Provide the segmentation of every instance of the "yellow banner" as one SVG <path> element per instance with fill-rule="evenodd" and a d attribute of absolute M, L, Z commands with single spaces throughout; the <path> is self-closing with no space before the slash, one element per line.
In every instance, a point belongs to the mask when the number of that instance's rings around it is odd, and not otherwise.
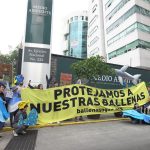
<path fill-rule="evenodd" d="M 132 87 L 124 89 L 118 89 L 114 90 L 102 89 L 92 87 L 84 85 L 79 85 L 77 84 L 59 87 L 52 88 L 44 90 L 32 89 L 23 89 L 21 95 L 23 100 L 28 100 L 30 101 L 28 109 L 30 110 L 35 107 L 39 114 L 39 123 L 48 123 L 60 121 L 68 119 L 73 118 L 76 116 L 82 116 L 92 114 L 102 114 L 118 112 L 123 110 L 132 109 L 136 101 L 139 105 L 142 105 L 148 102 L 148 99 L 149 95 L 146 87 L 144 82 L 141 83 Z"/>

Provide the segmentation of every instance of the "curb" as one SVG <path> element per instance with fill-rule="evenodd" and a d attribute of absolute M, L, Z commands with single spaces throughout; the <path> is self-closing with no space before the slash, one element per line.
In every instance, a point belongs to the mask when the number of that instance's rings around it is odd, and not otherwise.
<path fill-rule="evenodd" d="M 98 120 L 82 121 L 74 122 L 69 122 L 57 123 L 51 124 L 53 123 L 48 124 L 36 125 L 28 128 L 32 129 L 35 128 L 35 129 L 38 128 L 36 129 L 40 128 L 49 127 L 53 127 L 57 126 L 55 127 L 59 126 L 72 125 L 83 124 L 94 123 L 105 122 L 114 121 L 127 120 L 131 120 L 127 118 L 114 118 L 112 119 Z M 4 127 L 2 130 L 2 132 L 12 131 L 13 129 L 10 127 Z"/>

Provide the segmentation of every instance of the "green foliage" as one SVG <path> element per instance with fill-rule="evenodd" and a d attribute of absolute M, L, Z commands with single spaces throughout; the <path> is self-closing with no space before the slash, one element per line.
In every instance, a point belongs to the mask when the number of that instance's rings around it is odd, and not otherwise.
<path fill-rule="evenodd" d="M 19 50 L 18 45 L 15 49 L 8 54 L 5 55 L 0 53 L 0 63 L 3 64 L 12 64 L 13 66 L 13 74 L 16 75 L 17 62 L 18 58 L 18 48 Z"/>
<path fill-rule="evenodd" d="M 94 56 L 84 60 L 79 61 L 73 64 L 72 64 L 71 68 L 73 69 L 75 73 L 77 78 L 82 78 L 80 79 L 84 78 L 89 80 L 90 82 L 94 77 L 97 78 L 101 75 L 112 75 L 114 74 L 114 70 L 111 68 L 110 67 L 105 61 L 103 57 L 96 55 L 98 56 Z"/>
<path fill-rule="evenodd" d="M 145 82 L 146 86 L 149 87 L 150 87 L 150 82 Z"/>

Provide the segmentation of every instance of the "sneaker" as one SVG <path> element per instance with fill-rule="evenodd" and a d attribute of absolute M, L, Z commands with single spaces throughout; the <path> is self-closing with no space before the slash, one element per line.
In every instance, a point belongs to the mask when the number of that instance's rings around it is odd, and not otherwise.
<path fill-rule="evenodd" d="M 16 137 L 19 135 L 13 130 L 13 135 Z"/>
<path fill-rule="evenodd" d="M 57 124 L 61 126 L 62 125 L 60 121 L 58 121 Z"/>
<path fill-rule="evenodd" d="M 22 134 L 26 134 L 27 132 L 26 131 L 22 131 Z"/>
<path fill-rule="evenodd" d="M 60 124 L 60 121 L 58 121 L 57 124 Z"/>

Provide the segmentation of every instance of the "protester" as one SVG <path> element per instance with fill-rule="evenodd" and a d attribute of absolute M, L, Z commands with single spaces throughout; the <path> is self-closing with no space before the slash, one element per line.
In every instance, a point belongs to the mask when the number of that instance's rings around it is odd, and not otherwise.
<path fill-rule="evenodd" d="M 9 118 L 9 114 L 6 109 L 5 102 L 6 104 L 4 93 L 5 86 L 1 81 L 0 83 L 0 130 L 4 127 L 5 121 Z"/>
<path fill-rule="evenodd" d="M 81 81 L 81 79 L 78 79 L 76 83 L 77 84 L 82 84 Z"/>
<path fill-rule="evenodd" d="M 18 109 L 19 109 L 15 116 L 13 124 L 13 129 L 14 127 L 13 134 L 14 136 L 18 136 L 18 134 L 25 134 L 26 132 L 26 128 L 27 130 L 28 126 L 23 124 L 19 124 L 21 115 L 22 116 L 24 121 L 27 117 L 27 111 L 26 113 L 28 105 L 27 104 L 25 101 L 23 101 L 19 103 L 18 105 Z"/>
<path fill-rule="evenodd" d="M 10 113 L 10 124 L 12 128 L 13 126 L 13 121 L 15 116 L 18 111 L 18 104 L 20 103 L 21 99 L 21 94 L 19 90 L 18 92 L 18 86 L 13 86 L 15 87 L 12 87 L 13 96 L 12 97 L 9 101 L 8 109 Z"/>
<path fill-rule="evenodd" d="M 31 84 L 31 80 L 29 80 L 28 85 L 29 88 L 34 89 L 34 88 Z"/>
<path fill-rule="evenodd" d="M 6 100 L 5 96 L 4 91 L 6 87 L 3 82 L 0 82 L 0 96 L 4 102 L 7 110 L 8 104 L 7 102 L 6 104 Z"/>
<path fill-rule="evenodd" d="M 26 133 L 26 129 L 30 126 L 32 126 L 36 124 L 37 122 L 38 117 L 38 113 L 37 113 L 36 109 L 33 108 L 29 113 L 27 116 L 27 114 L 28 102 L 26 101 L 21 101 L 18 105 L 19 110 L 18 111 L 16 115 L 15 116 L 15 117 L 13 125 L 14 131 L 13 129 L 13 134 L 14 136 L 18 136 L 18 134 L 24 134 Z"/>

